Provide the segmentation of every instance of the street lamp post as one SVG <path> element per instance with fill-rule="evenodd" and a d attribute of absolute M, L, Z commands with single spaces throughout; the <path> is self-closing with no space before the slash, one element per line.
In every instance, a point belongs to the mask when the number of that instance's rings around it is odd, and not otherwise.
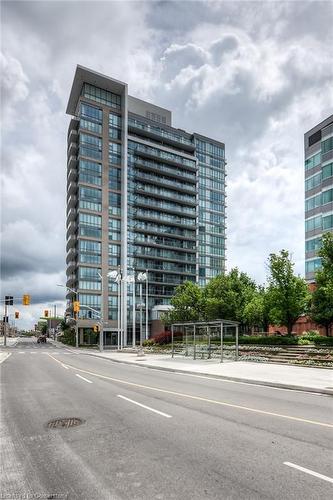
<path fill-rule="evenodd" d="M 147 272 L 141 272 L 139 273 L 138 274 L 137 279 L 140 283 L 140 305 L 139 303 L 140 311 L 140 348 L 142 348 L 142 307 L 144 307 L 144 304 L 142 304 L 142 282 L 146 281 L 146 287 L 148 287 L 148 276 Z M 147 312 L 148 314 L 148 293 L 146 288 L 146 339 L 148 335 Z"/>
<path fill-rule="evenodd" d="M 101 280 L 101 299 L 100 318 L 100 323 L 99 342 L 99 349 L 102 353 L 103 350 L 104 338 L 103 339 L 104 333 L 104 313 L 103 315 L 104 304 L 103 300 L 104 294 L 104 282 L 103 278 L 101 274 L 97 272 Z"/>
<path fill-rule="evenodd" d="M 78 313 L 73 311 L 75 318 L 75 345 L 77 349 L 79 345 L 78 326 Z M 77 290 L 75 290 L 71 288 L 61 284 L 57 284 L 57 286 L 65 288 L 75 294 L 76 299 L 78 294 Z"/>
<path fill-rule="evenodd" d="M 136 344 L 136 315 L 135 294 L 135 271 L 134 267 L 129 267 L 134 270 L 133 271 L 133 275 L 131 275 L 127 276 L 126 280 L 128 283 L 132 283 L 133 288 L 132 289 L 132 347 L 135 348 Z"/>
<path fill-rule="evenodd" d="M 145 339 L 148 340 L 148 268 L 146 271 L 146 313 L 145 324 Z"/>
<path fill-rule="evenodd" d="M 121 314 L 122 310 L 121 305 L 121 291 L 122 275 L 120 266 L 118 270 L 119 271 L 115 270 L 109 272 L 108 275 L 113 281 L 117 283 L 118 287 L 118 292 L 117 313 L 117 347 L 118 351 L 120 349 L 122 345 L 121 332 L 122 331 Z"/>
<path fill-rule="evenodd" d="M 104 346 L 104 304 L 103 300 L 104 296 L 104 280 L 102 274 L 98 273 L 97 273 L 99 276 L 101 280 L 101 299 L 100 320 L 100 332 L 99 345 L 99 349 L 102 353 Z M 112 278 L 114 275 L 114 271 L 109 271 L 107 274 L 107 278 Z M 108 297 L 108 279 L 107 281 L 107 299 Z M 108 302 L 107 300 L 107 304 L 108 306 Z"/>

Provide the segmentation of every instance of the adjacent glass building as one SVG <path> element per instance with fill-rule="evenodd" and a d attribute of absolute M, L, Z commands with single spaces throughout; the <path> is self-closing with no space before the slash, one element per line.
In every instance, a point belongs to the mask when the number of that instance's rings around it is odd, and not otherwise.
<path fill-rule="evenodd" d="M 304 139 L 305 163 L 305 276 L 308 281 L 314 281 L 315 272 L 321 265 L 321 260 L 316 254 L 321 245 L 321 238 L 324 232 L 333 232 L 333 114 L 305 134 Z"/>
<path fill-rule="evenodd" d="M 122 318 L 125 331 L 125 343 L 132 343 L 132 311 L 133 283 L 125 283 L 128 276 L 144 270 L 148 274 L 149 326 L 153 307 L 168 305 L 177 285 L 189 279 L 204 286 L 210 278 L 225 271 L 225 148 L 223 143 L 200 135 L 172 127 L 171 111 L 128 95 L 128 85 L 78 65 L 76 71 L 66 112 L 71 116 L 68 132 L 67 189 L 67 286 L 77 292 L 80 303 L 99 311 L 103 308 L 105 343 L 116 343 L 119 286 L 107 278 L 109 270 L 121 270 L 123 281 L 120 298 L 126 305 Z M 80 342 L 89 341 L 87 337 L 95 321 L 89 309 L 81 308 L 79 315 Z M 68 291 L 69 309 L 74 292 Z M 138 295 L 138 283 L 133 294 Z"/>

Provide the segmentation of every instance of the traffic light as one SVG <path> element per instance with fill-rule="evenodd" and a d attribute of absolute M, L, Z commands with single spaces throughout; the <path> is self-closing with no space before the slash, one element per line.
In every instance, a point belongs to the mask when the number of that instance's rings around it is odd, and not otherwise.
<path fill-rule="evenodd" d="M 22 296 L 24 297 L 23 298 L 22 301 L 23 305 L 30 305 L 30 301 L 31 299 L 30 295 L 26 294 Z"/>
<path fill-rule="evenodd" d="M 98 333 L 99 331 L 99 325 L 94 325 L 93 329 L 95 333 Z"/>
<path fill-rule="evenodd" d="M 19 313 L 17 310 L 15 313 L 15 319 L 19 319 Z"/>
<path fill-rule="evenodd" d="M 80 302 L 78 301 L 74 301 L 73 304 L 73 309 L 75 313 L 79 312 L 80 310 Z"/>
<path fill-rule="evenodd" d="M 49 315 L 49 311 L 48 310 L 44 310 L 44 317 L 48 317 Z"/>

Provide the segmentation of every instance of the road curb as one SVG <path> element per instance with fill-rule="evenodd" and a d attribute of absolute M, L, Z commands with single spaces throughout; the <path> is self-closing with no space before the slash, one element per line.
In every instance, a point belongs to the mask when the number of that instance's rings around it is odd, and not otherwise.
<path fill-rule="evenodd" d="M 129 365 L 139 366 L 151 369 L 176 373 L 183 373 L 192 375 L 205 376 L 219 380 L 224 380 L 228 381 L 245 383 L 250 385 L 253 384 L 267 387 L 271 387 L 291 390 L 321 394 L 333 396 L 333 389 L 322 389 L 316 388 L 276 382 L 270 382 L 259 380 L 250 379 L 220 375 L 203 372 L 198 372 L 187 370 L 183 370 L 179 368 L 173 368 L 144 364 L 144 365 L 139 362 L 135 361 L 118 360 L 113 358 L 109 358 L 96 354 L 86 352 L 82 354 L 96 357 L 117 363 L 121 363 Z"/>

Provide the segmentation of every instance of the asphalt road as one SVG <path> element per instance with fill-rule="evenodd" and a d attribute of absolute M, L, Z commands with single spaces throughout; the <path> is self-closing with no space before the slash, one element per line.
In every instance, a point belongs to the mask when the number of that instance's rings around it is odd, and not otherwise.
<path fill-rule="evenodd" d="M 1 363 L 1 499 L 58 498 L 93 500 L 116 499 L 265 499 L 327 499 L 333 497 L 332 397 L 225 381 L 190 375 L 171 373 L 118 363 L 46 344 L 37 344 L 35 339 L 21 339 L 16 346 L 0 349 L 12 354 Z M 84 420 L 81 425 L 68 428 L 48 428 L 50 419 L 76 417 Z"/>

